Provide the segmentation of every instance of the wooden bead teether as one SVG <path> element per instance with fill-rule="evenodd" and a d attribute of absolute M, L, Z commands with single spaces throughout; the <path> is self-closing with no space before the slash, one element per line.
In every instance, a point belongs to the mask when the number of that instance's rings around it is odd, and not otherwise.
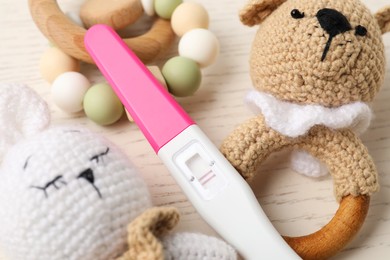
<path fill-rule="evenodd" d="M 117 0 L 113 1 L 99 0 L 87 0 L 81 7 L 80 12 L 80 16 L 85 26 L 88 28 L 95 24 L 104 24 L 108 25 L 116 30 L 124 28 L 129 25 L 135 22 L 143 15 L 144 11 L 140 1 L 136 0 L 128 1 L 130 0 Z"/>
<path fill-rule="evenodd" d="M 29 6 L 32 17 L 34 21 L 43 34 L 53 43 L 69 55 L 79 60 L 89 63 L 94 63 L 85 49 L 83 41 L 86 30 L 72 22 L 60 9 L 56 0 L 29 0 Z M 150 30 L 141 36 L 124 39 L 125 43 L 131 48 L 144 63 L 149 62 L 166 50 L 170 45 L 175 37 L 169 21 L 157 18 Z M 115 26 L 123 26 L 118 22 L 114 22 Z"/>

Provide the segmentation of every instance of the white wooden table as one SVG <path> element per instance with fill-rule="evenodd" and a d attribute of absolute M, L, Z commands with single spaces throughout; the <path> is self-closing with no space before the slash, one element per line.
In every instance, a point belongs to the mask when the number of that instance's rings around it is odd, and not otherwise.
<path fill-rule="evenodd" d="M 86 126 L 104 135 L 124 150 L 141 172 L 149 185 L 155 205 L 168 205 L 178 207 L 183 216 L 177 230 L 194 231 L 214 235 L 214 231 L 201 219 L 135 125 L 129 123 L 125 118 L 113 126 L 101 127 L 96 125 L 83 116 L 73 117 L 62 112 L 53 105 L 49 92 L 49 85 L 40 78 L 38 64 L 41 54 L 48 46 L 47 41 L 38 30 L 30 17 L 26 1 L 14 1 L 0 0 L 0 82 L 23 82 L 38 91 L 49 104 L 52 116 L 52 124 L 73 124 Z M 221 54 L 216 64 L 204 70 L 204 76 L 201 88 L 193 97 L 178 99 L 185 109 L 197 122 L 215 144 L 219 145 L 234 127 L 253 115 L 245 108 L 242 100 L 246 93 L 252 87 L 248 71 L 248 54 L 256 28 L 248 28 L 240 24 L 237 13 L 246 1 L 225 0 L 219 1 L 195 0 L 206 5 L 211 17 L 211 30 L 215 32 L 221 43 Z M 330 176 L 316 181 L 294 173 L 288 168 L 285 153 L 271 157 L 262 168 L 262 172 L 252 185 L 261 205 L 280 233 L 292 236 L 303 235 L 318 230 L 329 221 L 338 207 L 333 195 L 333 185 Z M 390 259 L 390 77 L 390 69 L 388 68 L 384 86 L 373 104 L 375 117 L 370 128 L 362 137 L 375 161 L 380 175 L 381 189 L 372 199 L 369 214 L 361 231 L 348 247 L 332 259 Z M 94 83 L 102 80 L 100 73 L 92 66 L 83 66 L 82 70 Z M 390 0 L 364 0 L 373 12 L 385 5 L 390 4 Z M 82 1 L 58 1 L 64 10 L 76 10 Z M 390 59 L 390 33 L 384 37 L 385 41 L 387 59 Z M 162 61 L 176 53 L 175 45 Z"/>

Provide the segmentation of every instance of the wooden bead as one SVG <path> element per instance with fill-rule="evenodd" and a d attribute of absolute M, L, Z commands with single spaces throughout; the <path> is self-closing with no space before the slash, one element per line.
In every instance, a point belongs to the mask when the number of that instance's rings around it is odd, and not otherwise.
<path fill-rule="evenodd" d="M 163 76 L 161 71 L 159 67 L 157 66 L 147 66 L 148 69 L 164 88 L 168 90 L 168 87 L 164 77 Z"/>
<path fill-rule="evenodd" d="M 178 48 L 180 56 L 186 57 L 191 59 L 197 62 L 201 67 L 205 67 L 211 65 L 216 59 L 218 55 L 219 51 L 219 44 L 218 40 L 214 34 L 208 30 L 204 29 L 195 29 L 186 33 L 180 40 Z"/>
<path fill-rule="evenodd" d="M 129 122 L 133 123 L 134 121 L 134 120 L 126 108 L 125 107 L 125 112 L 127 117 L 129 121 Z"/>
<path fill-rule="evenodd" d="M 193 29 L 200 28 L 208 29 L 209 23 L 209 16 L 207 11 L 201 4 L 189 2 L 185 2 L 187 3 L 183 3 L 176 8 L 172 15 L 171 20 L 172 27 L 175 33 L 180 37 L 184 35 L 187 32 Z"/>
<path fill-rule="evenodd" d="M 45 51 L 41 58 L 39 68 L 40 66 L 40 71 L 42 78 L 51 83 L 60 75 L 66 72 L 71 71 L 76 71 L 76 72 L 80 70 L 80 62 L 74 58 L 64 53 L 63 51 L 56 47 L 51 47 Z"/>

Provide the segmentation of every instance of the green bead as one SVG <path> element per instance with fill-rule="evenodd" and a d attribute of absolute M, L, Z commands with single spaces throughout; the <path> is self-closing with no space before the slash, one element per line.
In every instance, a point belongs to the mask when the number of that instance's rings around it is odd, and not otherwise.
<path fill-rule="evenodd" d="M 174 10 L 175 10 L 177 6 L 179 6 L 182 2 L 182 0 L 155 0 L 154 3 L 155 12 L 156 12 L 159 17 L 166 19 L 170 19 Z"/>
<path fill-rule="evenodd" d="M 195 93 L 195 91 L 199 88 L 201 81 L 201 72 L 198 64 L 194 61 L 185 57 L 177 56 L 167 61 L 163 67 L 162 73 L 167 83 L 169 92 L 176 96 L 181 97 L 189 96 Z"/>
<path fill-rule="evenodd" d="M 120 119 L 124 111 L 123 106 L 118 98 L 110 86 L 106 83 L 102 83 L 91 86 L 85 95 L 83 102 L 84 110 L 88 118 L 100 125 L 109 125 L 114 123 Z"/>

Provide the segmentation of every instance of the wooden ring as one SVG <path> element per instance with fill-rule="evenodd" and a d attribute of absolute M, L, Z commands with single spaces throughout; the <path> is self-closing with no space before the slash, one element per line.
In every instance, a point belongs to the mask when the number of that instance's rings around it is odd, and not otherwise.
<path fill-rule="evenodd" d="M 371 197 L 363 195 L 355 197 L 350 195 L 343 198 L 335 215 L 329 223 L 316 232 L 305 236 L 297 237 L 291 237 L 285 236 L 283 237 L 286 241 L 294 250 L 298 255 L 304 259 L 310 260 L 321 259 L 327 259 L 334 255 L 346 246 L 358 232 L 363 224 L 368 212 Z"/>
<path fill-rule="evenodd" d="M 327 165 L 334 181 L 336 196 L 340 201 L 339 208 L 330 222 L 318 231 L 312 234 L 300 237 L 284 237 L 290 246 L 304 259 L 327 259 L 335 254 L 348 244 L 357 233 L 363 224 L 368 212 L 370 200 L 369 195 L 377 190 L 377 173 L 373 162 L 366 149 L 358 137 L 351 131 L 346 129 L 336 130 L 330 129 L 323 126 L 314 126 L 306 135 L 296 138 L 291 138 L 283 135 L 267 126 L 262 115 L 249 120 L 233 131 L 224 141 L 221 147 L 221 151 L 230 162 L 240 173 L 246 179 L 252 179 L 258 172 L 258 166 L 269 156 L 274 152 L 290 147 L 294 147 L 308 152 Z"/>
<path fill-rule="evenodd" d="M 115 30 L 121 29 L 137 21 L 144 13 L 144 11 L 140 0 L 117 0 L 113 1 L 101 0 L 86 0 L 83 4 L 80 9 L 80 17 L 86 27 L 88 28 L 96 24 L 105 24 L 111 27 Z"/>
<path fill-rule="evenodd" d="M 72 22 L 60 9 L 56 0 L 29 0 L 29 8 L 32 17 L 37 26 L 46 37 L 63 51 L 67 54 L 79 60 L 89 63 L 94 63 L 84 47 L 84 36 L 87 30 Z M 143 35 L 137 37 L 124 39 L 126 43 L 144 63 L 150 62 L 166 50 L 170 46 L 173 41 L 175 36 L 169 21 L 161 19 L 156 19 L 151 29 Z"/>

